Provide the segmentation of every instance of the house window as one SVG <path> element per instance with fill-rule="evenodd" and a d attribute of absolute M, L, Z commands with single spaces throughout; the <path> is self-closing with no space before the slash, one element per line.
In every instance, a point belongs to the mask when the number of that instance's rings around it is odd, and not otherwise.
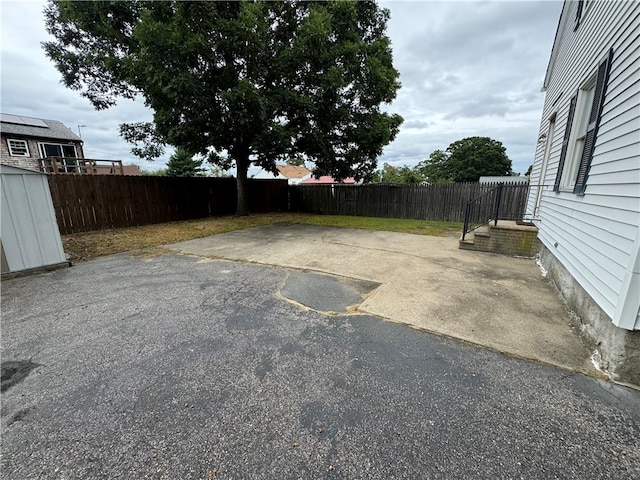
<path fill-rule="evenodd" d="M 575 112 L 571 134 L 569 141 L 565 162 L 564 170 L 561 179 L 561 188 L 573 188 L 575 181 L 579 165 L 584 152 L 584 148 L 588 125 L 595 92 L 595 75 L 577 93 Z"/>
<path fill-rule="evenodd" d="M 11 139 L 7 139 L 7 142 L 10 156 L 23 156 L 28 157 L 30 156 L 27 141 L 23 140 Z"/>
<path fill-rule="evenodd" d="M 577 3 L 576 8 L 576 16 L 574 22 L 574 31 L 577 30 L 580 24 L 583 14 L 584 10 L 585 2 L 584 0 L 579 0 L 575 3 Z"/>
<path fill-rule="evenodd" d="M 582 195 L 585 191 L 587 179 L 593 155 L 599 122 L 605 97 L 609 71 L 614 50 L 610 50 L 609 54 L 600 64 L 596 74 L 589 78 L 571 99 L 563 143 L 554 187 L 554 191 L 558 191 L 573 188 L 573 193 Z"/>
<path fill-rule="evenodd" d="M 39 143 L 40 154 L 42 158 L 55 157 L 59 172 L 74 173 L 77 171 L 77 164 L 76 160 L 77 156 L 76 152 L 75 145 L 71 144 L 63 145 L 65 144 Z"/>

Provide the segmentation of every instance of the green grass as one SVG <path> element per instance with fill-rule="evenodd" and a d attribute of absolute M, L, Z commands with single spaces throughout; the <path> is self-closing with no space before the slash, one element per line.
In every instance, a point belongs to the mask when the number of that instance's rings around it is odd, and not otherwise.
<path fill-rule="evenodd" d="M 371 217 L 339 216 L 329 215 L 315 215 L 307 214 L 295 219 L 295 223 L 350 228 L 366 229 L 404 233 L 418 234 L 436 236 L 459 234 L 464 224 L 456 222 L 449 222 L 403 219 Z"/>
<path fill-rule="evenodd" d="M 229 216 L 159 224 L 63 235 L 62 240 L 65 252 L 70 255 L 72 261 L 89 260 L 100 256 L 140 249 L 156 248 L 166 244 L 253 227 L 281 222 L 349 228 L 354 228 L 436 236 L 459 236 L 463 223 L 364 217 L 320 215 L 292 213 L 267 213 L 243 217 Z"/>

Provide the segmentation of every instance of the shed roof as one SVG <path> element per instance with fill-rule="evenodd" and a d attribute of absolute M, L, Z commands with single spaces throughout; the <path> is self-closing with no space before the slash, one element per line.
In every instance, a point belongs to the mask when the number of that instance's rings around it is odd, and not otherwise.
<path fill-rule="evenodd" d="M 0 129 L 3 135 L 15 135 L 50 139 L 80 141 L 82 139 L 61 122 L 56 120 L 44 119 L 6 114 L 0 114 Z"/>
<path fill-rule="evenodd" d="M 20 167 L 18 167 L 11 165 L 4 164 L 0 164 L 0 175 L 23 175 L 27 174 L 34 175 L 44 175 L 44 173 L 37 171 Z"/>

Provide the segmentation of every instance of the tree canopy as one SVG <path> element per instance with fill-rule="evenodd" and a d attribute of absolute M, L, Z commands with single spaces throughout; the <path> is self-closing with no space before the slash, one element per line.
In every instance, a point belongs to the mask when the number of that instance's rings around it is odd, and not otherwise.
<path fill-rule="evenodd" d="M 376 182 L 387 183 L 415 184 L 423 182 L 424 180 L 423 176 L 414 168 L 404 165 L 397 167 L 391 165 L 387 163 L 384 163 L 383 167 L 378 173 L 375 178 Z"/>
<path fill-rule="evenodd" d="M 114 105 L 119 97 L 134 98 L 140 94 L 154 113 L 153 123 L 124 124 L 121 128 L 122 137 L 136 145 L 133 152 L 149 160 L 162 154 L 165 144 L 179 145 L 223 168 L 237 167 L 239 214 L 247 213 L 246 192 L 247 171 L 251 163 L 274 172 L 276 161 L 300 154 L 316 165 L 316 174 L 343 178 L 370 179 L 383 147 L 394 139 L 403 118 L 381 111 L 381 104 L 392 102 L 400 85 L 397 70 L 393 67 L 390 41 L 385 32 L 390 12 L 371 1 L 306 2 L 302 1 L 247 2 L 179 1 L 101 1 L 83 2 L 51 0 L 45 10 L 47 29 L 56 39 L 42 45 L 61 73 L 64 85 L 80 91 L 98 110 Z"/>
<path fill-rule="evenodd" d="M 512 175 L 512 163 L 506 153 L 506 148 L 499 141 L 486 137 L 469 137 L 451 143 L 445 151 L 435 150 L 428 159 L 418 164 L 417 168 L 428 182 L 432 183 L 453 182 L 473 182 L 478 181 L 480 176 L 505 176 Z"/>
<path fill-rule="evenodd" d="M 182 147 L 177 147 L 173 155 L 172 155 L 167 163 L 167 168 L 165 174 L 167 176 L 185 177 L 204 176 L 206 170 L 202 168 L 203 159 L 196 159 L 192 154 Z"/>
<path fill-rule="evenodd" d="M 415 170 L 422 176 L 424 180 L 430 183 L 453 183 L 453 176 L 448 163 L 448 155 L 443 151 L 438 149 L 431 153 L 428 159 L 421 162 L 416 165 Z"/>

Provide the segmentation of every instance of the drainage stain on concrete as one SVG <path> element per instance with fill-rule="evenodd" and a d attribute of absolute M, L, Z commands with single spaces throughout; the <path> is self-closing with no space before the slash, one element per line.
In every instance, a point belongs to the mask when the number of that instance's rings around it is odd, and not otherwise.
<path fill-rule="evenodd" d="M 21 382 L 30 374 L 32 370 L 41 365 L 28 361 L 7 361 L 1 363 L 1 381 L 0 392 L 3 393 Z"/>
<path fill-rule="evenodd" d="M 380 283 L 350 278 L 307 272 L 296 272 L 289 275 L 279 293 L 284 297 L 319 312 L 347 313 L 362 303 L 365 297 L 380 285 Z"/>

